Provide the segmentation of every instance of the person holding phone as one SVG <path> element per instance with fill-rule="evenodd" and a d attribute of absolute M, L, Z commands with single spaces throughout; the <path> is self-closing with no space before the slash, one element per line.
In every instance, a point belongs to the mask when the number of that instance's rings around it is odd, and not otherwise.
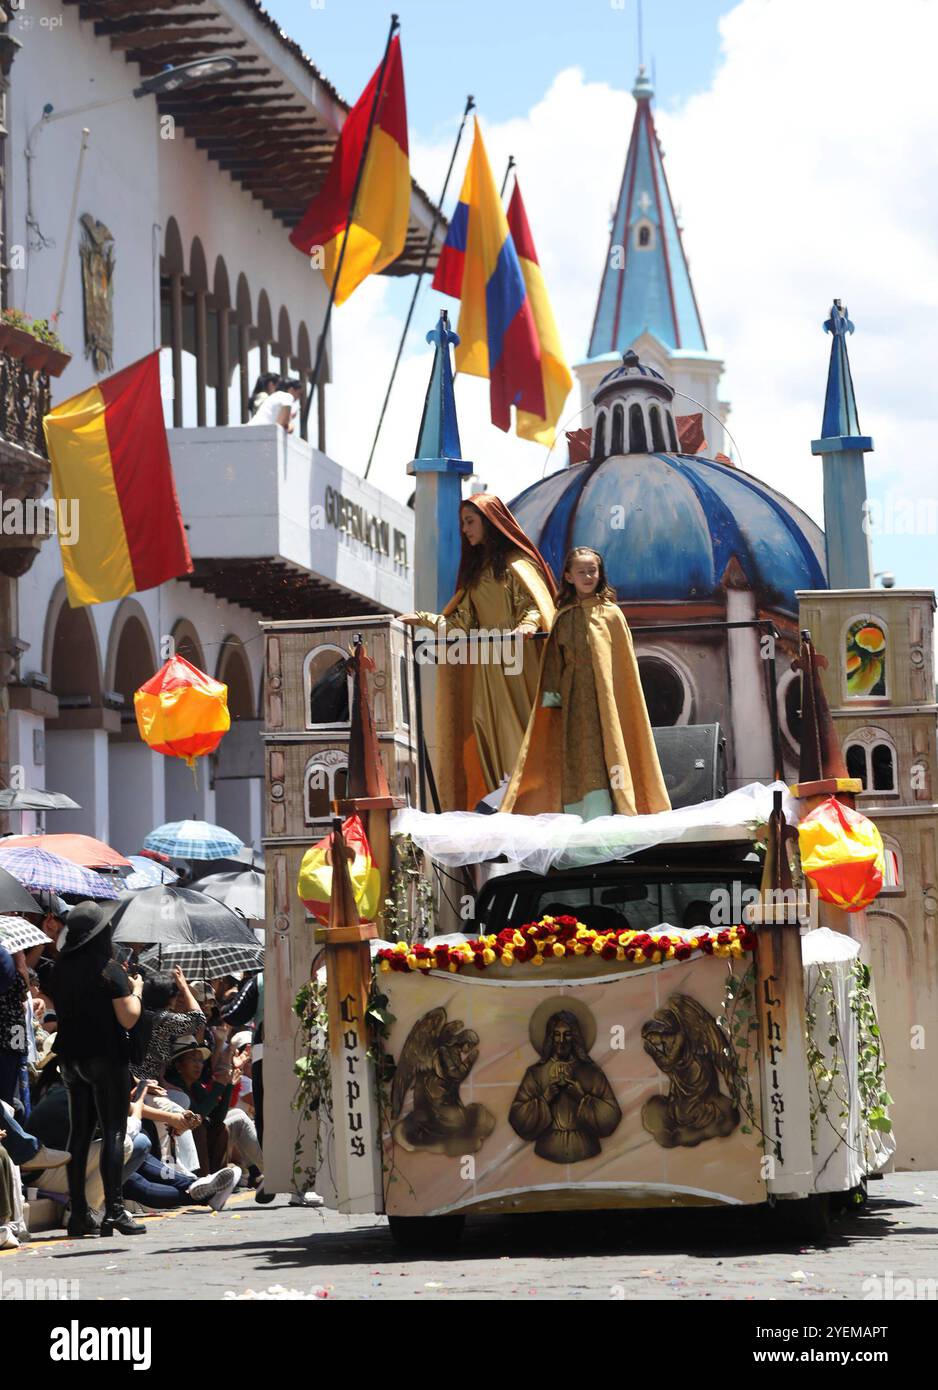
<path fill-rule="evenodd" d="M 51 974 L 50 987 L 58 1019 L 56 1051 L 67 1092 L 70 1122 L 68 1179 L 71 1208 L 67 1231 L 71 1236 L 139 1234 L 146 1229 L 123 1209 L 122 1176 L 129 1095 L 131 1086 L 129 1033 L 141 1018 L 143 981 L 139 975 L 132 978 L 114 959 L 109 917 L 103 905 L 88 900 L 74 907 L 58 943 L 59 957 Z M 86 1163 L 96 1124 L 100 1125 L 102 1141 L 100 1165 L 105 1195 L 105 1216 L 99 1226 L 87 1204 L 85 1192 Z"/>

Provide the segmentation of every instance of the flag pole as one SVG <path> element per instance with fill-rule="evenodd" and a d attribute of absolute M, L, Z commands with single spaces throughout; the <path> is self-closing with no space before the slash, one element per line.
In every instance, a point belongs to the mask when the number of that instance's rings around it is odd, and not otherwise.
<path fill-rule="evenodd" d="M 404 325 L 376 430 L 363 477 L 368 477 L 382 428 L 396 376 L 422 282 L 422 278 L 426 271 L 441 210 L 445 198 L 466 122 L 470 113 L 475 107 L 474 96 L 468 95 L 465 107 L 444 181 L 441 195 L 435 208 L 420 267 L 418 271 L 412 297 Z"/>
<path fill-rule="evenodd" d="M 500 192 L 500 199 L 503 199 L 511 171 L 516 167 L 516 162 L 513 155 L 509 155 L 507 164 Z"/>
<path fill-rule="evenodd" d="M 382 60 L 366 133 L 349 207 L 349 212 L 330 291 L 322 328 L 318 340 L 315 360 L 308 395 L 304 403 L 302 415 L 302 430 L 306 432 L 312 402 L 318 384 L 336 291 L 339 283 L 349 236 L 382 93 L 391 44 L 395 34 L 400 27 L 399 16 L 392 13 L 387 40 Z"/>

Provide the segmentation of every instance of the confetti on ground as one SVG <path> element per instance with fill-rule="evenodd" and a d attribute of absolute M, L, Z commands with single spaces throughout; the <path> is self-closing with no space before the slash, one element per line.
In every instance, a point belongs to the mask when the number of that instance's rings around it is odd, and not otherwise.
<path fill-rule="evenodd" d="M 265 1290 L 259 1291 L 249 1288 L 240 1293 L 229 1290 L 225 1291 L 224 1298 L 230 1300 L 269 1300 L 292 1301 L 307 1301 L 317 1299 L 324 1299 L 328 1297 L 328 1290 L 322 1286 L 313 1286 L 310 1290 L 305 1292 L 297 1289 L 289 1289 L 281 1285 L 274 1285 Z"/>

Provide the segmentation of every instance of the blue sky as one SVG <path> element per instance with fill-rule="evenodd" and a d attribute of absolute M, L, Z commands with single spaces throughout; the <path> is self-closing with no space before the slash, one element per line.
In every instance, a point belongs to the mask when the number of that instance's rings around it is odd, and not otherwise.
<path fill-rule="evenodd" d="M 849 345 L 862 426 L 877 442 L 867 461 L 868 493 L 881 504 L 887 525 L 873 540 L 875 569 L 893 569 L 900 587 L 938 584 L 938 429 L 932 404 L 938 361 L 938 122 L 931 57 L 938 43 L 938 3 L 892 0 L 888 27 L 875 0 L 644 0 L 644 58 L 654 70 L 656 118 L 709 346 L 726 361 L 721 396 L 732 403 L 730 423 L 743 468 L 773 484 L 823 524 L 821 466 L 809 451 L 820 424 L 830 344 L 820 329 L 834 296 L 844 299 L 858 328 Z M 569 362 L 584 357 L 634 110 L 630 93 L 639 60 L 635 0 L 399 0 L 414 175 L 435 199 L 467 92 L 474 93 L 492 165 L 499 177 L 508 153 L 515 153 L 532 229 Z M 335 383 L 330 389 L 329 452 L 353 472 L 363 470 L 413 282 L 375 277 L 360 288 L 333 320 Z M 350 102 L 356 100 L 381 56 L 392 6 L 384 0 L 267 0 L 267 8 Z M 371 477 L 378 486 L 400 495 L 410 487 L 403 465 L 413 450 L 430 366 L 423 335 L 445 304 L 455 322 L 460 307 L 424 286 Z M 488 483 L 509 499 L 562 459 L 490 426 L 486 382 L 461 377 L 456 389 L 464 453 Z M 451 212 L 461 182 L 469 141 L 465 138 L 444 209 Z M 901 72 L 890 100 L 884 99 L 883 72 Z M 577 388 L 565 408 L 568 429 L 579 408 Z M 925 520 L 906 535 L 909 508 Z"/>
<path fill-rule="evenodd" d="M 320 9 L 296 0 L 268 0 L 265 7 L 302 47 L 347 100 L 354 102 L 380 58 L 392 9 L 400 15 L 411 130 L 429 142 L 457 123 L 467 94 L 474 94 L 482 118 L 490 123 L 526 114 L 548 87 L 561 65 L 577 64 L 589 80 L 631 86 L 638 62 L 637 0 L 471 0 L 397 0 L 325 0 Z M 659 104 L 667 105 L 709 85 L 719 54 L 718 18 L 734 7 L 733 0 L 645 0 L 643 28 L 646 66 L 654 65 Z"/>

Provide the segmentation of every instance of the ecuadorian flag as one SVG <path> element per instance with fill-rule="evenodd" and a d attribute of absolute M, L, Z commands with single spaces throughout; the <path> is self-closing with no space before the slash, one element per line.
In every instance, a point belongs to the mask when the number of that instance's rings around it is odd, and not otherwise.
<path fill-rule="evenodd" d="M 299 225 L 290 234 L 290 242 L 306 255 L 315 255 L 329 288 L 333 285 L 345 231 L 348 226 L 348 240 L 334 302 L 341 305 L 368 275 L 379 272 L 402 254 L 407 232 L 411 191 L 405 93 L 400 41 L 396 35 L 391 41 L 368 152 L 355 208 L 350 207 L 381 71 L 380 64 L 361 97 L 348 114 L 334 151 L 332 162 L 320 191 L 310 202 Z"/>
<path fill-rule="evenodd" d="M 60 547 L 69 604 L 74 607 L 112 600 L 162 583 L 193 570 L 175 487 L 161 402 L 158 353 L 153 353 L 59 405 L 44 418 L 43 425 L 52 468 L 52 490 L 57 503 L 68 502 L 74 510 L 75 524 L 69 544 L 60 533 Z"/>
<path fill-rule="evenodd" d="M 534 316 L 523 273 L 487 157 L 478 121 L 460 197 L 433 281 L 433 288 L 461 299 L 455 362 L 458 371 L 490 379 L 491 422 L 506 432 L 511 427 L 511 405 L 519 410 L 518 434 L 523 413 L 542 419 L 546 411 L 539 345 Z"/>
<path fill-rule="evenodd" d="M 516 429 L 519 436 L 549 446 L 554 443 L 555 429 L 572 386 L 572 376 L 565 360 L 553 313 L 518 184 L 516 179 L 507 214 L 508 226 L 519 258 L 528 298 L 531 303 L 540 353 L 540 361 L 545 407 L 542 415 L 519 410 Z"/>

